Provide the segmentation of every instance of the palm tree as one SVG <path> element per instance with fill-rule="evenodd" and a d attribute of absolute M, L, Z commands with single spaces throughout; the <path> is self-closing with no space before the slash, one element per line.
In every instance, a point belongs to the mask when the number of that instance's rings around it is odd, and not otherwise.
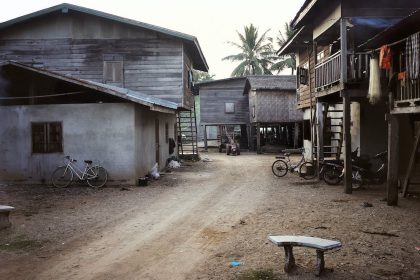
<path fill-rule="evenodd" d="M 290 54 L 282 56 L 279 57 L 277 62 L 276 62 L 271 66 L 271 70 L 274 71 L 280 72 L 286 68 L 290 68 L 293 76 L 295 69 L 296 71 L 296 57 L 294 53 L 290 53 Z M 287 40 L 293 36 L 295 31 L 292 27 L 290 23 L 286 22 L 284 26 L 285 31 L 284 36 L 281 30 L 279 30 L 279 34 L 277 37 L 277 43 L 280 48 L 287 42 Z"/>
<path fill-rule="evenodd" d="M 230 44 L 240 49 L 240 53 L 233 55 L 226 56 L 221 60 L 227 60 L 235 62 L 238 61 L 240 62 L 233 71 L 231 75 L 233 77 L 249 75 L 258 75 L 265 74 L 272 75 L 270 68 L 272 61 L 274 52 L 272 44 L 272 38 L 266 36 L 269 30 L 264 32 L 260 37 L 257 29 L 253 24 L 244 27 L 244 33 L 242 34 L 237 31 L 240 43 L 228 42 Z"/>

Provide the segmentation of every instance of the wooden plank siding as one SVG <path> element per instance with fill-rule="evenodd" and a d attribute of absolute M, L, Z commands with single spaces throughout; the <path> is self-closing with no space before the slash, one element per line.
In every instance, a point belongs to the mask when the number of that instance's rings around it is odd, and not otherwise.
<path fill-rule="evenodd" d="M 312 99 L 313 105 L 315 102 L 315 96 L 314 92 L 315 84 L 315 56 L 312 51 L 307 50 L 299 52 L 299 67 L 305 66 L 304 65 L 309 63 L 309 79 L 310 85 L 299 85 L 297 92 L 298 97 L 297 98 L 297 108 L 302 109 L 310 107 L 310 94 L 311 94 L 310 90 L 312 89 Z"/>
<path fill-rule="evenodd" d="M 0 62 L 11 60 L 39 67 L 77 78 L 103 83 L 103 75 L 104 59 L 123 60 L 123 82 L 120 86 L 170 101 L 174 102 L 183 107 L 189 107 L 192 103 L 184 104 L 182 100 L 187 100 L 183 78 L 184 64 L 191 64 L 191 60 L 184 55 L 184 43 L 180 40 L 150 30 L 132 27 L 116 22 L 73 12 L 68 14 L 53 15 L 34 19 L 30 22 L 18 24 L 0 32 Z"/>
<path fill-rule="evenodd" d="M 249 110 L 248 95 L 244 95 L 245 79 L 237 79 L 233 80 L 216 82 L 200 85 L 200 104 L 201 124 L 249 124 Z M 225 103 L 235 103 L 235 113 L 225 113 Z"/>
<path fill-rule="evenodd" d="M 189 79 L 189 73 L 192 69 L 192 62 L 188 55 L 184 50 L 183 53 L 183 101 L 182 103 L 184 104 L 185 108 L 192 108 L 194 100 L 193 94 L 191 86 Z"/>
<path fill-rule="evenodd" d="M 124 63 L 124 78 L 123 87 L 148 94 L 181 104 L 182 100 L 182 43 L 167 40 L 158 40 L 152 39 L 140 41 L 136 39 L 76 39 L 14 40 L 0 40 L 0 61 L 11 60 L 31 65 L 41 65 L 45 69 L 83 79 L 99 82 L 103 82 L 103 63 L 105 55 L 116 55 L 121 57 Z"/>

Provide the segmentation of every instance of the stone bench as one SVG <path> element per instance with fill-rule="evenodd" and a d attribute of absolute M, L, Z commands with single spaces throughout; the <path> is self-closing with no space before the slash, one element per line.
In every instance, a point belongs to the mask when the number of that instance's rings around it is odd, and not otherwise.
<path fill-rule="evenodd" d="M 11 224 L 9 220 L 9 216 L 10 212 L 14 210 L 14 207 L 2 205 L 0 205 L 0 229 L 6 228 L 10 226 Z"/>
<path fill-rule="evenodd" d="M 293 246 L 305 247 L 309 248 L 316 249 L 317 256 L 317 260 L 316 271 L 315 275 L 318 276 L 324 271 L 325 264 L 324 259 L 324 252 L 329 250 L 341 248 L 341 242 L 337 241 L 330 240 L 312 237 L 302 236 L 269 236 L 269 240 L 275 244 L 280 247 L 284 247 L 285 253 L 285 259 L 284 272 L 289 273 L 295 266 L 295 260 L 293 254 Z"/>

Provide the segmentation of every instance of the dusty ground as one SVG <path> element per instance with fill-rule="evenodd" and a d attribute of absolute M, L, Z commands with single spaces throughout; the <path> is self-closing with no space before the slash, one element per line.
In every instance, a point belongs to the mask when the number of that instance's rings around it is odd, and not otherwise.
<path fill-rule="evenodd" d="M 342 188 L 304 181 L 293 175 L 279 179 L 272 176 L 270 167 L 274 157 L 245 154 L 235 157 L 210 153 L 208 157 L 214 161 L 194 163 L 166 176 L 148 187 L 110 188 L 95 191 L 85 186 L 58 189 L 36 186 L 0 186 L 0 203 L 15 206 L 18 210 L 12 214 L 12 227 L 0 232 L 0 279 L 260 279 L 255 275 L 266 275 L 266 279 L 312 279 L 315 256 L 314 250 L 300 248 L 294 249 L 298 268 L 288 277 L 282 270 L 284 252 L 267 241 L 268 234 L 291 234 L 308 235 L 340 240 L 343 244 L 343 250 L 326 255 L 327 273 L 321 278 L 330 279 L 420 279 L 420 253 L 415 247 L 420 247 L 420 198 L 400 199 L 400 207 L 388 207 L 382 200 L 385 194 L 382 186 L 370 187 L 350 195 L 343 194 Z M 234 268 L 228 267 L 231 260 L 241 261 L 242 265 Z M 363 202 L 370 202 L 374 207 L 362 207 Z M 389 237 L 365 232 L 387 233 Z"/>

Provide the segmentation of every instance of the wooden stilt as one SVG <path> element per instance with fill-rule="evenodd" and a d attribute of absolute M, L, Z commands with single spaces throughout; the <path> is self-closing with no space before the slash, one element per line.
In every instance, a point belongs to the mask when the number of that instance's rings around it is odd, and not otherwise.
<path fill-rule="evenodd" d="M 208 146 L 207 135 L 207 128 L 206 130 L 207 126 L 205 124 L 203 129 L 204 131 L 204 147 L 206 151 L 208 150 Z"/>
<path fill-rule="evenodd" d="M 294 148 L 298 148 L 299 142 L 299 137 L 300 127 L 298 122 L 295 122 L 294 127 Z"/>
<path fill-rule="evenodd" d="M 316 117 L 316 121 L 317 125 L 316 127 L 317 133 L 316 131 L 317 137 L 317 166 L 318 174 L 319 176 L 319 171 L 322 163 L 324 159 L 324 130 L 324 121 L 323 108 L 323 104 L 317 101 L 316 106 L 316 113 L 317 113 Z"/>
<path fill-rule="evenodd" d="M 393 205 L 397 205 L 398 199 L 398 177 L 399 155 L 399 127 L 398 116 L 394 115 L 389 115 L 388 124 L 388 159 L 387 182 L 387 204 L 391 206 Z"/>
<path fill-rule="evenodd" d="M 351 151 L 351 142 L 350 125 L 351 111 L 350 105 L 351 103 L 349 95 L 345 92 L 342 92 L 343 104 L 343 127 L 344 149 L 344 178 L 345 194 L 352 194 L 352 172 Z"/>
<path fill-rule="evenodd" d="M 404 177 L 402 188 L 403 188 L 403 197 L 406 197 L 408 192 L 409 181 L 414 167 L 418 149 L 419 149 L 420 141 L 420 127 L 415 134 L 414 143 L 413 148 L 411 153 L 408 167 L 406 173 Z"/>
<path fill-rule="evenodd" d="M 260 123 L 257 123 L 256 128 L 257 132 L 256 130 L 257 142 L 257 154 L 261 154 L 261 138 L 260 127 Z"/>

